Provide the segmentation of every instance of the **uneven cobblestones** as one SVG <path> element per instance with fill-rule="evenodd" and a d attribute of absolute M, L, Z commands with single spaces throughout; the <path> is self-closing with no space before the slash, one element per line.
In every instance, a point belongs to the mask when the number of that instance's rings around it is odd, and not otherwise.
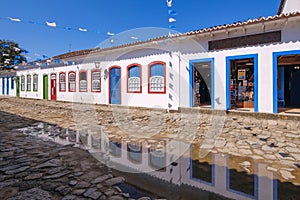
<path fill-rule="evenodd" d="M 124 198 L 122 191 L 118 191 L 113 187 L 121 181 L 111 181 L 110 184 L 105 184 L 106 179 L 102 176 L 106 174 L 107 178 L 113 178 L 113 175 L 109 173 L 106 167 L 91 156 L 88 152 L 68 145 L 64 146 L 29 135 L 24 135 L 15 129 L 29 126 L 35 122 L 29 119 L 23 118 L 0 111 L 0 195 L 0 199 L 20 200 L 31 199 L 41 200 L 66 199 L 108 199 L 114 196 L 124 199 L 130 199 L 130 197 Z M 72 165 L 71 162 L 77 162 L 88 163 L 89 167 L 88 173 L 84 171 L 81 165 Z M 103 190 L 112 190 L 112 193 L 102 193 Z M 103 183 L 101 191 L 96 186 Z M 95 183 L 91 180 L 97 180 Z M 119 179 L 117 176 L 115 179 Z"/>

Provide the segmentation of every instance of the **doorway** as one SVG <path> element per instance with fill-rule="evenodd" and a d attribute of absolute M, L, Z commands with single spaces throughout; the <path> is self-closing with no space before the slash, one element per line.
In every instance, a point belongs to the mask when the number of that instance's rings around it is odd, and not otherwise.
<path fill-rule="evenodd" d="M 120 80 L 121 74 L 121 68 L 119 67 L 111 67 L 109 71 L 109 103 L 112 104 L 121 104 L 121 78 Z"/>
<path fill-rule="evenodd" d="M 16 78 L 16 96 L 19 97 L 20 97 L 20 78 L 18 75 Z"/>
<path fill-rule="evenodd" d="M 6 86 L 7 90 L 6 88 L 6 94 L 9 95 L 9 77 L 6 77 Z"/>
<path fill-rule="evenodd" d="M 51 100 L 56 100 L 56 74 L 51 74 L 51 85 L 50 83 L 51 91 Z"/>
<path fill-rule="evenodd" d="M 43 75 L 43 99 L 47 99 L 48 101 L 48 75 Z"/>
<path fill-rule="evenodd" d="M 213 59 L 201 59 L 199 60 L 194 60 L 190 62 L 190 74 L 191 74 L 190 78 L 191 90 L 190 95 L 191 93 L 191 98 L 190 103 L 191 107 L 209 107 L 214 108 L 213 99 L 213 83 Z"/>
<path fill-rule="evenodd" d="M 300 53 L 295 55 L 279 56 L 277 60 L 278 64 L 277 71 L 277 91 L 278 107 L 280 110 L 284 110 L 296 108 L 300 108 L 300 92 L 299 88 L 300 80 Z"/>
<path fill-rule="evenodd" d="M 5 78 L 3 76 L 2 81 L 2 95 L 5 95 Z"/>
<path fill-rule="evenodd" d="M 234 56 L 225 58 L 227 62 L 226 67 L 227 74 L 226 75 L 226 88 L 227 92 L 226 96 L 227 102 L 227 109 L 236 109 L 242 111 L 251 111 L 258 112 L 258 96 L 257 73 L 258 73 L 257 69 L 258 65 L 257 66 L 258 54 L 250 54 L 252 55 Z"/>

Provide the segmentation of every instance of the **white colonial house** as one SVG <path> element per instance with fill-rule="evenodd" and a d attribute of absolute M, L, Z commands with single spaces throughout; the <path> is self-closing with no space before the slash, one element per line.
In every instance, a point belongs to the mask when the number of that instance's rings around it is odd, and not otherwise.
<path fill-rule="evenodd" d="M 9 95 L 15 95 L 25 98 L 30 98 L 103 104 L 117 104 L 125 106 L 151 107 L 175 110 L 181 107 L 203 107 L 220 110 L 239 109 L 255 112 L 272 113 L 277 113 L 288 108 L 300 107 L 300 91 L 298 87 L 300 80 L 300 0 L 282 0 L 278 13 L 274 16 L 265 17 L 179 34 L 151 39 L 144 41 L 106 48 L 97 48 L 68 53 L 54 57 L 53 60 L 60 61 L 46 66 L 28 67 L 16 71 L 15 86 L 16 90 L 10 90 Z M 3 77 L 1 82 L 1 94 L 6 94 L 8 83 L 10 84 L 14 81 L 7 81 L 10 77 Z"/>

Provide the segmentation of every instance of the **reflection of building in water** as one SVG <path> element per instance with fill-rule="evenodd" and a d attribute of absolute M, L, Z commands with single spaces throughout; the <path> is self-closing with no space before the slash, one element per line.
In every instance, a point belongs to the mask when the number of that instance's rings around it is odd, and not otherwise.
<path fill-rule="evenodd" d="M 177 185 L 184 185 L 219 194 L 228 198 L 249 200 L 252 199 L 271 200 L 276 199 L 296 199 L 299 197 L 300 187 L 290 183 L 278 179 L 277 173 L 268 169 L 269 165 L 248 158 L 229 155 L 225 155 L 220 153 L 215 154 L 211 153 L 203 154 L 200 145 L 192 145 L 168 139 L 158 140 L 144 140 L 140 141 L 136 140 L 131 141 L 119 138 L 111 138 L 111 141 L 103 132 L 100 137 L 96 137 L 90 133 L 81 135 L 77 131 L 75 136 L 76 140 L 74 143 L 79 143 L 80 138 L 84 137 L 83 144 L 97 159 L 101 159 L 101 154 L 110 152 L 110 162 L 119 166 L 124 166 L 124 168 L 115 168 L 118 170 L 126 170 L 129 172 L 135 172 L 144 173 L 164 181 Z M 69 138 L 74 138 L 74 132 L 69 131 L 64 140 L 60 137 L 54 138 L 54 141 L 63 144 L 73 144 Z M 178 150 L 183 147 L 189 147 L 184 150 L 183 155 L 178 156 Z M 296 177 L 300 173 L 298 169 L 290 169 L 296 172 Z"/>
<path fill-rule="evenodd" d="M 134 162 L 141 163 L 142 161 L 142 145 L 138 142 L 131 142 L 127 144 L 128 158 L 130 160 Z"/>

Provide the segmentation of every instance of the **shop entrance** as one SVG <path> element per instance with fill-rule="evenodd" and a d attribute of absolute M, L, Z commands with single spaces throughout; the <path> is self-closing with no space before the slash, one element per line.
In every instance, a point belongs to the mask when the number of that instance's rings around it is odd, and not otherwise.
<path fill-rule="evenodd" d="M 296 111 L 300 113 L 300 92 L 299 88 L 300 80 L 300 54 L 295 54 L 297 55 L 293 55 L 279 56 L 277 59 L 277 91 L 278 107 L 279 111 L 291 112 L 296 112 Z M 292 110 L 295 109 L 297 110 Z"/>
<path fill-rule="evenodd" d="M 230 60 L 230 108 L 233 109 L 241 109 L 247 111 L 254 111 L 255 103 L 255 84 L 254 62 L 254 58 L 246 58 L 242 59 L 238 59 Z"/>
<path fill-rule="evenodd" d="M 192 107 L 200 107 L 204 106 L 207 107 L 211 107 L 212 86 L 211 75 L 212 68 L 212 64 L 209 60 L 208 62 L 194 62 L 192 63 L 193 83 L 193 92 Z"/>

